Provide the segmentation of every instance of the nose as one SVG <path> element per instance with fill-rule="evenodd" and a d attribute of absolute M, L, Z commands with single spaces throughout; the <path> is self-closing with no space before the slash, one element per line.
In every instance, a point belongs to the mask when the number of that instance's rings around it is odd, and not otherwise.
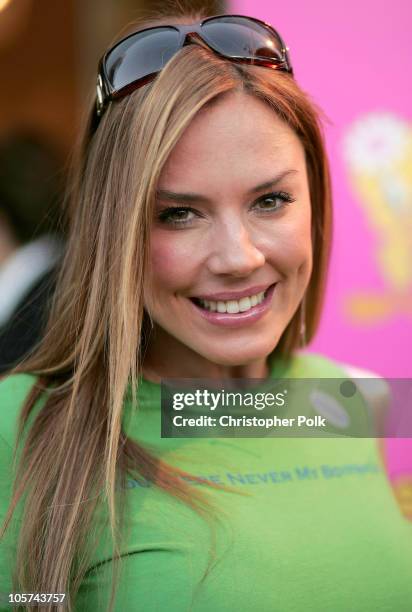
<path fill-rule="evenodd" d="M 230 275 L 236 277 L 245 277 L 250 275 L 254 271 L 264 265 L 266 260 L 264 254 L 259 248 L 249 229 L 242 224 L 236 227 L 231 223 L 214 234 L 213 241 L 212 251 L 208 259 L 208 267 L 211 272 L 216 275 Z"/>

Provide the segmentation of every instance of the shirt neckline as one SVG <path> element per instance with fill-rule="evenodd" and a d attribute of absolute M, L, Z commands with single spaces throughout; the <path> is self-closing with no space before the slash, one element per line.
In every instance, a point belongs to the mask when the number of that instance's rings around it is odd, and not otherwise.
<path fill-rule="evenodd" d="M 261 379 L 263 387 L 275 379 L 281 379 L 292 374 L 293 367 L 296 355 L 292 358 L 287 359 L 275 353 L 269 356 L 268 360 L 269 370 L 269 374 L 267 378 Z M 161 391 L 161 382 L 157 383 L 149 380 L 141 376 L 138 383 L 137 396 L 139 407 L 146 405 L 149 401 L 152 407 L 155 400 L 160 403 Z M 127 394 L 128 402 L 129 404 L 131 402 L 132 394 L 130 386 Z"/>

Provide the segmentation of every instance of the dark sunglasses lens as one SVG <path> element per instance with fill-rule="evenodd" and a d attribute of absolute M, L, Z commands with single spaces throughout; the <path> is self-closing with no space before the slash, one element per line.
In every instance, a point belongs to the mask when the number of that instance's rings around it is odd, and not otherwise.
<path fill-rule="evenodd" d="M 207 40 L 213 46 L 221 53 L 230 57 L 257 58 L 279 60 L 283 60 L 284 58 L 281 41 L 276 34 L 262 25 L 246 18 L 228 16 L 209 20 L 203 24 L 202 29 Z"/>
<path fill-rule="evenodd" d="M 160 71 L 174 54 L 179 50 L 179 32 L 171 27 L 157 27 L 131 36 L 115 47 L 106 58 L 105 62 L 107 77 L 114 90 L 118 91 L 141 78 Z"/>

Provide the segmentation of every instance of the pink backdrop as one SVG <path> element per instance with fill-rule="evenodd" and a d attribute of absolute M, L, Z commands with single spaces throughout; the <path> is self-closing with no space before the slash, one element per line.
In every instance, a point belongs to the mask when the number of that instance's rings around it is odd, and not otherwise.
<path fill-rule="evenodd" d="M 411 92 L 412 56 L 412 4 L 407 0 L 347 0 L 343 2 L 290 0 L 286 3 L 261 0 L 237 0 L 228 3 L 228 12 L 250 15 L 271 23 L 281 34 L 289 47 L 296 78 L 327 115 L 326 138 L 332 169 L 335 218 L 334 243 L 324 317 L 317 337 L 310 349 L 376 372 L 386 377 L 412 378 L 412 119 Z M 406 471 L 412 472 L 412 440 L 389 441 L 391 475 L 395 477 Z"/>

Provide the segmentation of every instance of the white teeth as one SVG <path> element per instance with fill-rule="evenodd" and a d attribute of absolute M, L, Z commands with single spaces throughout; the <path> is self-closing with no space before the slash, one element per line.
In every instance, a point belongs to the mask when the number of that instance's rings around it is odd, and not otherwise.
<path fill-rule="evenodd" d="M 242 298 L 239 300 L 219 301 L 205 300 L 199 300 L 204 308 L 213 312 L 236 314 L 240 312 L 245 312 L 262 302 L 264 298 L 264 292 L 262 292 L 252 296 Z"/>
<path fill-rule="evenodd" d="M 251 300 L 249 297 L 246 297 L 239 300 L 239 309 L 241 313 L 250 309 L 252 305 Z"/>
<path fill-rule="evenodd" d="M 228 301 L 226 304 L 226 312 L 233 314 L 238 313 L 239 311 L 239 302 L 235 301 Z"/>

